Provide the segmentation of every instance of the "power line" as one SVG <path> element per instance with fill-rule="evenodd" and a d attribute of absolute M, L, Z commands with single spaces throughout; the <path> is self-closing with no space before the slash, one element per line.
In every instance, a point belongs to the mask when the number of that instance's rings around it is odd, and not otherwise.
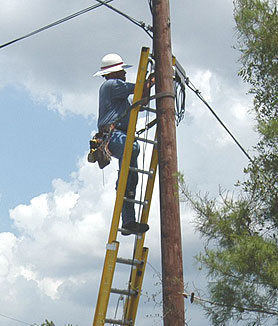
<path fill-rule="evenodd" d="M 153 14 L 153 11 L 152 0 L 148 0 L 148 2 L 151 14 Z"/>
<path fill-rule="evenodd" d="M 101 3 L 99 3 L 79 11 L 61 19 L 45 26 L 38 29 L 32 32 L 13 40 L 8 42 L 1 45 L 0 44 L 0 49 L 10 45 L 14 43 L 22 40 L 29 37 L 39 33 L 53 27 L 65 22 L 76 17 L 93 10 L 114 0 L 106 0 Z"/>
<path fill-rule="evenodd" d="M 132 17 L 119 10 L 112 6 L 107 4 L 105 1 L 101 0 L 95 0 L 97 1 L 110 9 L 121 15 L 126 18 L 130 21 L 136 25 L 140 27 L 152 38 L 153 38 L 152 34 L 149 32 L 152 32 L 152 27 L 148 25 L 146 25 L 143 21 L 139 21 Z"/>
<path fill-rule="evenodd" d="M 250 156 L 245 150 L 242 146 L 233 135 L 231 132 L 222 121 L 214 111 L 211 107 L 202 96 L 200 91 L 197 89 L 195 87 L 190 81 L 188 77 L 185 78 L 185 83 L 188 87 L 190 89 L 194 92 L 197 96 L 207 107 L 218 121 L 224 128 L 234 141 L 240 149 L 250 161 L 251 162 L 253 162 L 252 158 Z"/>
<path fill-rule="evenodd" d="M 76 17 L 93 10 L 103 5 L 123 16 L 133 23 L 140 27 L 152 38 L 150 31 L 152 31 L 152 27 L 148 25 L 141 21 L 139 21 L 124 13 L 108 4 L 114 0 L 95 0 L 99 2 L 99 3 L 84 9 L 72 14 L 52 23 L 38 29 L 32 32 L 13 40 L 6 43 L 0 45 L 0 49 L 8 46 L 19 41 L 32 36 L 53 27 L 65 22 Z M 190 82 L 188 77 L 185 77 L 186 84 L 203 102 L 207 106 L 211 112 L 228 133 L 232 138 L 241 150 L 252 163 L 252 160 L 248 153 L 244 149 L 221 120 L 202 96 L 199 90 L 195 88 L 193 84 Z M 150 0 L 149 2 L 151 10 L 152 9 Z M 190 87 L 189 83 L 192 85 Z"/>
<path fill-rule="evenodd" d="M 27 325 L 31 326 L 35 326 L 35 324 L 31 324 L 18 319 L 16 319 L 12 317 L 10 317 L 0 313 L 0 317 L 1 316 L 14 321 Z"/>

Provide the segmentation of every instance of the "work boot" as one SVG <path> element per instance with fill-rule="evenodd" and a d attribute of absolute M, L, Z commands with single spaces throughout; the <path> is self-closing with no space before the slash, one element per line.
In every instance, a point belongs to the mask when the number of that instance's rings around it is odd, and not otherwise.
<path fill-rule="evenodd" d="M 145 232 L 149 230 L 149 228 L 148 224 L 143 223 L 139 223 L 135 221 L 130 221 L 124 224 L 123 224 L 122 228 L 126 230 L 124 231 L 122 231 L 122 235 L 139 234 L 145 233 Z"/>
<path fill-rule="evenodd" d="M 135 193 L 132 191 L 126 191 L 125 196 L 126 198 L 130 199 L 134 199 L 135 197 Z"/>
<path fill-rule="evenodd" d="M 131 232 L 126 229 L 122 231 L 121 230 L 121 234 L 124 236 L 127 236 L 133 234 Z"/>

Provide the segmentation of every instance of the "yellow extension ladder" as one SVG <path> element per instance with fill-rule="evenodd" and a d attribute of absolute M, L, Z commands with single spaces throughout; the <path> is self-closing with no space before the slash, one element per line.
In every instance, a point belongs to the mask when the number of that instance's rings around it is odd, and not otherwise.
<path fill-rule="evenodd" d="M 137 169 L 137 173 L 142 173 L 148 176 L 143 201 L 133 200 L 134 203 L 141 206 L 140 222 L 147 224 L 158 162 L 158 156 L 155 135 L 154 140 L 149 140 L 135 136 L 138 113 L 140 108 L 139 103 L 136 107 L 136 103 L 142 99 L 143 90 L 147 72 L 147 68 L 149 60 L 149 48 L 142 47 L 133 99 L 134 107 L 131 111 L 120 175 L 110 232 L 106 249 L 106 253 L 102 275 L 94 317 L 93 326 L 102 326 L 106 324 L 121 325 L 135 325 L 135 320 L 139 301 L 148 253 L 148 248 L 144 247 L 145 234 L 140 235 L 136 235 L 134 252 L 132 259 L 126 259 L 118 257 L 119 243 L 117 240 L 117 233 L 120 231 L 119 226 L 120 217 L 124 200 L 131 200 L 124 197 L 126 188 L 128 174 L 130 169 L 130 163 L 133 145 L 134 140 L 144 141 L 153 145 L 152 154 L 148 171 Z M 128 281 L 128 290 L 121 290 L 116 288 L 112 288 L 112 284 L 116 265 L 116 263 L 130 265 L 132 266 Z M 123 315 L 122 319 L 110 319 L 106 317 L 111 292 L 125 297 Z M 130 235 L 127 239 L 134 239 Z"/>

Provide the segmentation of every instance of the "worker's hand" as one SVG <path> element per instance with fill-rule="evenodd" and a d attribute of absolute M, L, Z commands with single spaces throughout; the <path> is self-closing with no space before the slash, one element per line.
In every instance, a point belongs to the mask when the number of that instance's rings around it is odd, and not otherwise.
<path fill-rule="evenodd" d="M 143 95 L 142 97 L 144 98 L 145 97 L 149 97 L 150 93 L 150 88 L 154 85 L 155 81 L 154 73 L 152 73 L 152 75 L 151 73 L 147 79 L 144 84 Z M 146 98 L 146 105 L 148 101 Z"/>
<path fill-rule="evenodd" d="M 155 84 L 155 74 L 153 73 L 151 73 L 148 77 L 146 81 L 147 86 L 145 87 L 150 88 Z"/>
<path fill-rule="evenodd" d="M 150 91 L 150 89 L 155 83 L 155 77 L 153 72 L 152 75 L 151 73 L 147 79 L 144 84 L 143 97 L 145 96 L 149 96 L 148 95 Z"/>

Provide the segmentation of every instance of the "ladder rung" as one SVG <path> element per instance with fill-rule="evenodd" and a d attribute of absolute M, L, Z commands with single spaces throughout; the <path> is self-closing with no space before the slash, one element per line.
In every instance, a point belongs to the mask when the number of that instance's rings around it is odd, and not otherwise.
<path fill-rule="evenodd" d="M 155 113 L 158 111 L 156 109 L 148 107 L 149 106 L 142 106 L 142 109 L 149 112 Z"/>
<path fill-rule="evenodd" d="M 119 289 L 115 288 L 111 288 L 111 293 L 117 294 L 128 295 L 126 296 L 131 295 L 133 295 L 134 296 L 138 294 L 138 292 L 134 290 L 128 289 L 130 290 Z"/>
<path fill-rule="evenodd" d="M 120 325 L 123 325 L 132 326 L 133 324 L 132 320 L 128 320 L 124 321 L 120 320 L 109 319 L 105 319 L 105 323 Z"/>
<path fill-rule="evenodd" d="M 145 201 L 141 201 L 137 200 L 124 197 L 124 200 L 128 202 L 135 203 L 133 204 L 138 204 L 144 206 L 144 207 L 148 205 L 148 201 L 147 200 Z"/>
<path fill-rule="evenodd" d="M 155 145 L 157 144 L 157 141 L 155 140 L 151 140 L 139 137 L 135 137 L 136 140 L 148 143 Z"/>
<path fill-rule="evenodd" d="M 127 259 L 118 257 L 116 261 L 118 263 L 120 263 L 128 265 L 142 265 L 143 263 L 144 262 L 137 259 Z"/>
<path fill-rule="evenodd" d="M 148 176 L 152 177 L 154 173 L 153 169 L 152 169 L 149 171 L 144 170 L 133 167 L 128 168 L 130 169 L 130 171 L 138 172 L 140 173 L 150 175 Z"/>

